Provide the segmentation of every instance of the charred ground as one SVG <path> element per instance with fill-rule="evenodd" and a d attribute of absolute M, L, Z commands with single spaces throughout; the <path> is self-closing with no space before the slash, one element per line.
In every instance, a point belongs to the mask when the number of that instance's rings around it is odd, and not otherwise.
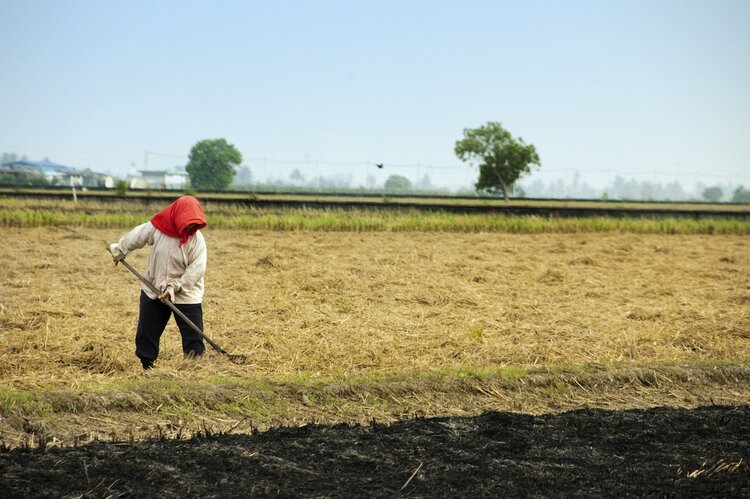
<path fill-rule="evenodd" d="M 456 496 L 706 496 L 725 497 L 750 495 L 750 441 L 750 406 L 713 406 L 694 409 L 660 408 L 620 411 L 583 409 L 560 414 L 536 416 L 492 411 L 476 417 L 457 417 L 409 420 L 387 425 L 313 425 L 290 428 L 279 428 L 249 436 L 203 434 L 187 440 L 155 440 L 134 444 L 96 442 L 82 447 L 50 449 L 46 451 L 17 449 L 0 453 L 0 484 L 4 497 L 109 497 L 132 496 L 168 497 L 329 496 L 336 497 L 409 495 L 417 497 Z"/>

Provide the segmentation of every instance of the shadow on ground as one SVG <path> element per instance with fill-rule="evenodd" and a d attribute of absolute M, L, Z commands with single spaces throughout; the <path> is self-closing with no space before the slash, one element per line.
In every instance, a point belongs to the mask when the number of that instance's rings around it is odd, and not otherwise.
<path fill-rule="evenodd" d="M 83 447 L 42 450 L 6 450 L 0 453 L 0 495 L 7 497 L 114 497 L 127 496 L 166 497 L 330 496 L 339 497 L 372 496 L 456 497 L 505 496 L 750 496 L 750 406 L 728 407 L 716 406 L 694 409 L 658 408 L 646 410 L 613 411 L 584 409 L 555 415 L 534 416 L 510 413 L 487 413 L 477 417 L 452 417 L 403 421 L 388 425 L 346 425 L 281 428 L 254 435 L 204 435 L 187 440 L 155 441 L 131 444 L 97 442 Z"/>

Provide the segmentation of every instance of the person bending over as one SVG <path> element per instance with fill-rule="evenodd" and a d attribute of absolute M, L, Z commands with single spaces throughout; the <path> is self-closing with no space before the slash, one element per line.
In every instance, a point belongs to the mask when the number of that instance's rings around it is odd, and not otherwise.
<path fill-rule="evenodd" d="M 158 356 L 160 339 L 173 311 L 164 302 L 170 301 L 202 330 L 202 300 L 204 292 L 204 277 L 207 261 L 207 250 L 204 238 L 200 231 L 207 223 L 199 201 L 194 196 L 182 196 L 145 223 L 136 227 L 109 246 L 116 265 L 131 252 L 148 244 L 152 246 L 148 259 L 145 277 L 161 292 L 157 295 L 144 284 L 140 294 L 139 316 L 135 342 L 136 347 L 135 354 L 140 360 L 144 369 L 151 369 Z M 185 357 L 200 357 L 205 351 L 204 340 L 182 319 L 175 314 L 175 319 L 182 337 L 182 347 Z"/>

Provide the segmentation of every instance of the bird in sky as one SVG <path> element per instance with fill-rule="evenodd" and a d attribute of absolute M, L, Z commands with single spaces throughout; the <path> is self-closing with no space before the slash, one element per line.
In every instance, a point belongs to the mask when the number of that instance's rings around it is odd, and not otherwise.
<path fill-rule="evenodd" d="M 382 169 L 384 165 L 382 163 L 378 163 L 374 165 L 378 168 L 381 169 Z"/>

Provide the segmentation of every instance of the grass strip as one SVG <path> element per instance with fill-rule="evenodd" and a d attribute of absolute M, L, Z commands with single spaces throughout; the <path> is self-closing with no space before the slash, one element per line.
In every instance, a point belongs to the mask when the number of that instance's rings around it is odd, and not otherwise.
<path fill-rule="evenodd" d="M 234 213 L 208 213 L 210 228 L 283 231 L 410 232 L 452 232 L 465 233 L 488 232 L 529 234 L 544 233 L 598 233 L 617 232 L 645 234 L 703 234 L 750 235 L 750 219 L 703 218 L 699 219 L 675 218 L 641 219 L 600 217 L 582 218 L 547 218 L 531 216 L 513 216 L 478 214 L 427 213 L 416 210 L 403 210 L 385 213 L 363 211 L 323 210 L 305 209 L 276 212 Z M 0 208 L 0 226 L 20 228 L 56 226 L 102 228 L 129 228 L 145 222 L 150 217 L 146 213 L 37 210 L 33 209 Z"/>
<path fill-rule="evenodd" d="M 625 409 L 665 406 L 693 407 L 707 404 L 746 405 L 750 395 L 750 362 L 746 361 L 715 361 L 685 365 L 621 366 L 577 366 L 528 369 L 520 367 L 472 367 L 423 373 L 407 373 L 319 379 L 302 374 L 297 376 L 253 379 L 219 376 L 199 381 L 162 372 L 136 379 L 112 380 L 79 388 L 40 385 L 29 389 L 0 388 L 0 449 L 77 445 L 94 440 L 108 440 L 132 443 L 137 440 L 188 437 L 192 435 L 224 433 L 250 433 L 273 427 L 314 423 L 383 423 L 417 417 L 473 415 L 488 411 L 505 411 L 538 414 L 586 408 Z"/>
<path fill-rule="evenodd" d="M 500 399 L 517 397 L 546 398 L 555 398 L 576 390 L 586 392 L 594 399 L 597 392 L 607 393 L 625 387 L 699 387 L 710 384 L 747 384 L 750 380 L 750 361 L 713 361 L 684 365 L 665 365 L 616 367 L 596 366 L 566 366 L 530 369 L 514 366 L 473 366 L 416 373 L 378 374 L 364 376 L 317 378 L 302 375 L 285 377 L 247 378 L 220 376 L 199 380 L 148 375 L 141 379 L 114 380 L 73 389 L 41 385 L 31 389 L 0 388 L 0 415 L 33 418 L 117 411 L 171 415 L 194 419 L 211 412 L 221 415 L 242 416 L 264 421 L 287 417 L 305 411 L 304 407 L 332 410 L 353 404 L 360 409 L 348 413 L 348 417 L 356 417 L 362 406 L 380 405 L 385 412 L 398 412 L 407 405 L 419 408 L 419 399 L 445 399 L 443 409 L 474 395 L 494 395 Z"/>

